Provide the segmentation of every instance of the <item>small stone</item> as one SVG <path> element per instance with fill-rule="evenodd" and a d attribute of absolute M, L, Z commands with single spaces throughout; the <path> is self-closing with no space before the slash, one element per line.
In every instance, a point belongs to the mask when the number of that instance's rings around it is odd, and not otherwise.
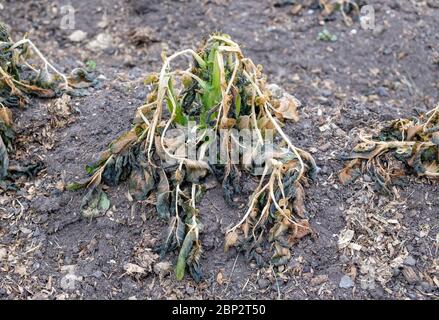
<path fill-rule="evenodd" d="M 328 97 L 332 96 L 333 92 L 331 90 L 327 89 L 322 89 L 324 90 L 320 90 L 322 91 L 320 92 L 322 96 L 327 97 Z"/>
<path fill-rule="evenodd" d="M 339 282 L 339 287 L 342 288 L 346 288 L 344 289 L 350 288 L 354 286 L 354 282 L 353 281 L 349 276 L 345 275 L 341 278 L 340 284 Z"/>
<path fill-rule="evenodd" d="M 388 97 L 389 95 L 387 91 L 384 87 L 379 87 L 377 90 L 377 94 L 381 97 Z"/>
<path fill-rule="evenodd" d="M 393 52 L 392 48 L 388 47 L 384 49 L 383 54 L 386 55 L 391 55 Z"/>
<path fill-rule="evenodd" d="M 83 41 L 87 37 L 87 33 L 81 30 L 76 30 L 68 37 L 70 41 L 75 42 L 79 42 Z"/>
<path fill-rule="evenodd" d="M 186 293 L 190 295 L 193 295 L 191 294 L 195 293 L 195 289 L 191 286 L 187 286 L 186 289 Z"/>
<path fill-rule="evenodd" d="M 67 274 L 61 278 L 60 285 L 63 290 L 72 290 L 72 291 L 76 289 L 76 282 L 78 282 L 82 281 L 82 277 L 81 276 L 77 276 L 74 274 Z"/>
<path fill-rule="evenodd" d="M 415 266 L 416 264 L 416 259 L 413 258 L 413 256 L 409 256 L 404 260 L 404 264 L 410 266 Z"/>
<path fill-rule="evenodd" d="M 266 279 L 261 278 L 260 280 L 259 278 L 257 282 L 260 289 L 264 289 L 268 287 L 269 287 L 270 283 L 270 281 Z"/>

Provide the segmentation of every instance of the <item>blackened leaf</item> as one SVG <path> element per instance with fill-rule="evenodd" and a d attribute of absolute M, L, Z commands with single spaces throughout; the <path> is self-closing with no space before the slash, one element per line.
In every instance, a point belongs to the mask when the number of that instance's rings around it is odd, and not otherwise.
<path fill-rule="evenodd" d="M 188 269 L 192 277 L 195 281 L 197 283 L 199 283 L 201 279 L 202 275 L 202 271 L 200 265 L 200 263 L 202 252 L 201 244 L 197 241 L 196 241 L 187 259 L 187 263 Z"/>
<path fill-rule="evenodd" d="M 279 238 L 279 236 L 283 235 L 288 230 L 288 226 L 286 223 L 278 222 L 270 229 L 269 234 L 269 241 L 271 242 Z"/>
<path fill-rule="evenodd" d="M 304 218 L 305 216 L 305 208 L 304 203 L 305 193 L 303 188 L 301 184 L 297 182 L 296 186 L 296 190 L 295 197 L 293 203 L 293 207 L 294 211 L 299 217 Z"/>
<path fill-rule="evenodd" d="M 129 190 L 131 194 L 135 200 L 142 200 L 146 199 L 148 195 L 155 185 L 154 177 L 149 173 L 147 169 L 137 166 L 131 173 L 129 185 Z"/>
<path fill-rule="evenodd" d="M 156 209 L 158 214 L 160 218 L 165 219 L 169 219 L 170 215 L 170 209 L 169 211 L 170 203 L 169 199 L 170 197 L 170 189 L 168 180 L 165 171 L 160 169 L 159 174 L 160 181 L 157 188 L 157 192 Z"/>
<path fill-rule="evenodd" d="M 183 242 L 185 237 L 186 227 L 185 223 L 180 219 L 178 219 L 177 222 L 176 239 L 178 245 L 181 246 Z"/>
<path fill-rule="evenodd" d="M 77 89 L 81 89 L 97 85 L 99 81 L 93 76 L 93 74 L 82 68 L 77 68 L 73 70 L 72 71 L 68 78 L 68 82 L 70 86 Z"/>
<path fill-rule="evenodd" d="M 176 237 L 178 224 L 177 223 L 177 219 L 176 217 L 172 217 L 169 223 L 168 231 L 167 231 L 165 239 L 163 243 L 160 247 L 160 257 L 162 260 L 164 256 L 167 252 L 175 249 L 177 245 Z M 183 236 L 184 238 L 184 234 L 183 232 Z"/>
<path fill-rule="evenodd" d="M 287 247 L 282 246 L 280 243 L 276 242 L 275 245 L 275 253 L 271 259 L 271 263 L 276 266 L 284 265 L 288 263 L 291 257 L 291 254 L 289 248 Z"/>
<path fill-rule="evenodd" d="M 229 172 L 228 173 L 226 168 L 226 174 L 223 181 L 223 194 L 224 198 L 229 205 L 232 206 L 236 206 L 236 201 L 234 201 L 237 194 L 239 194 L 242 190 L 242 188 L 240 182 L 240 175 L 241 175 L 236 166 L 232 165 L 229 170 Z"/>
<path fill-rule="evenodd" d="M 86 218 L 91 218 L 98 217 L 104 215 L 110 206 L 110 202 L 105 192 L 101 188 L 97 187 L 92 187 L 84 197 L 81 204 L 81 211 L 82 215 Z"/>
<path fill-rule="evenodd" d="M 254 250 L 252 250 L 248 257 L 248 261 L 252 261 L 250 260 L 254 259 L 258 267 L 262 267 L 266 265 L 266 264 L 261 254 L 258 253 Z"/>
<path fill-rule="evenodd" d="M 106 166 L 102 175 L 103 180 L 107 185 L 114 186 L 127 179 L 131 173 L 132 167 L 132 155 L 130 152 L 126 152 L 126 153 L 118 155 L 114 158 L 108 161 Z"/>

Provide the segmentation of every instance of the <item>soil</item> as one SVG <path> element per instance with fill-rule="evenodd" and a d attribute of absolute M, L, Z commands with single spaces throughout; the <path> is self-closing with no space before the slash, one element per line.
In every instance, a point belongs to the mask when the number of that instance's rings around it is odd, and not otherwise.
<path fill-rule="evenodd" d="M 19 179 L 20 191 L 0 193 L 0 299 L 408 299 L 434 299 L 439 297 L 439 225 L 438 182 L 410 177 L 403 179 L 396 198 L 391 199 L 371 191 L 372 185 L 365 176 L 353 185 L 342 186 L 336 177 L 343 165 L 340 156 L 349 151 L 356 141 L 358 129 L 374 129 L 379 122 L 413 115 L 414 109 L 429 110 L 439 101 L 439 7 L 436 1 L 402 1 L 394 0 L 366 1 L 375 8 L 376 26 L 375 30 L 363 30 L 358 20 L 348 27 L 338 12 L 322 23 L 316 6 L 306 6 L 297 14 L 293 14 L 293 4 L 313 1 L 126 1 L 74 0 L 75 28 L 87 33 L 87 38 L 77 44 L 68 38 L 75 31 L 59 28 L 64 13 L 60 9 L 71 1 L 9 1 L 1 1 L 0 19 L 9 25 L 13 39 L 19 39 L 26 33 L 48 58 L 66 73 L 90 60 L 96 61 L 101 87 L 88 89 L 88 96 L 72 98 L 73 112 L 66 123 L 55 128 L 48 108 L 54 101 L 36 99 L 24 110 L 14 110 L 17 150 L 11 156 L 14 163 L 42 161 L 45 167 L 34 179 Z M 158 71 L 161 65 L 160 53 L 195 47 L 201 38 L 215 31 L 227 32 L 242 46 L 245 54 L 263 66 L 270 82 L 278 83 L 302 102 L 300 122 L 287 124 L 285 129 L 294 144 L 313 153 L 320 170 L 317 180 L 306 189 L 306 209 L 315 235 L 305 238 L 292 248 L 292 257 L 288 266 L 259 268 L 234 250 L 224 253 L 224 230 L 243 215 L 243 210 L 229 207 L 223 199 L 220 185 L 216 187 L 200 203 L 201 218 L 206 227 L 202 236 L 204 251 L 202 263 L 204 274 L 203 282 L 197 284 L 188 276 L 179 283 L 152 250 L 160 242 L 167 225 L 155 215 L 155 210 L 149 203 L 130 203 L 125 184 L 107 189 L 112 206 L 105 216 L 89 221 L 78 213 L 83 193 L 63 191 L 65 183 L 85 177 L 85 165 L 91 163 L 108 144 L 130 126 L 136 108 L 144 102 L 148 92 L 142 81 L 150 71 Z M 387 229 L 388 223 L 378 226 L 376 236 L 369 234 L 371 247 L 365 246 L 359 251 L 338 248 L 339 234 L 348 227 L 355 230 L 357 243 L 365 241 L 360 229 L 351 219 L 352 203 L 369 217 L 383 214 L 385 206 L 396 205 L 389 211 L 399 228 Z M 364 267 L 366 263 L 392 265 L 390 277 L 380 281 L 380 268 L 373 269 L 377 277 L 369 287 L 363 285 Z M 91 50 L 87 45 L 101 33 L 111 34 L 113 40 L 107 48 Z M 338 37 L 336 42 L 318 41 L 317 34 L 325 28 Z M 143 273 L 129 274 L 126 263 L 133 263 L 144 267 Z M 130 34 L 136 30 L 145 34 L 140 42 L 131 41 Z M 169 253 L 164 261 L 174 264 L 177 256 Z M 249 196 L 251 184 L 245 184 L 243 198 Z M 393 264 L 397 255 L 402 257 L 403 263 Z"/>

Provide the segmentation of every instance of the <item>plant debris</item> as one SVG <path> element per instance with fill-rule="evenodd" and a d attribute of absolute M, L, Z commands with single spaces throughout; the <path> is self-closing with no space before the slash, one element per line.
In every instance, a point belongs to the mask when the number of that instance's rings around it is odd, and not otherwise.
<path fill-rule="evenodd" d="M 25 38 L 17 42 L 12 41 L 7 29 L 4 24 L 0 22 L 0 183 L 8 176 L 9 166 L 9 157 L 7 153 L 14 149 L 12 144 L 14 137 L 12 109 L 25 107 L 28 103 L 31 97 L 48 98 L 53 98 L 58 97 L 67 92 L 71 95 L 83 94 L 79 90 L 95 84 L 96 80 L 86 70 L 80 69 L 74 69 L 70 76 L 66 76 L 55 68 L 43 55 L 30 39 Z M 42 65 L 38 66 L 32 58 L 32 51 L 42 61 Z"/>
<path fill-rule="evenodd" d="M 134 200 L 146 200 L 153 190 L 156 194 L 156 208 L 158 216 L 169 221 L 169 227 L 163 242 L 158 250 L 162 258 L 168 251 L 179 250 L 175 271 L 177 279 L 182 279 L 187 270 L 198 283 L 202 276 L 200 263 L 203 251 L 200 236 L 203 226 L 197 204 L 206 190 L 204 183 L 208 175 L 212 173 L 222 181 L 225 200 L 232 205 L 240 192 L 240 177 L 245 172 L 261 177 L 259 185 L 250 199 L 247 212 L 238 223 L 226 231 L 225 250 L 233 246 L 246 251 L 248 257 L 255 260 L 260 266 L 264 263 L 261 255 L 263 239 L 268 238 L 274 245 L 273 264 L 278 265 L 286 264 L 290 257 L 290 246 L 311 232 L 304 205 L 304 188 L 316 175 L 317 167 L 310 154 L 294 146 L 282 129 L 284 120 L 298 120 L 297 108 L 300 104 L 297 99 L 276 85 L 268 85 L 261 66 L 257 66 L 249 59 L 244 57 L 239 46 L 226 35 L 213 34 L 196 51 L 189 49 L 178 52 L 168 57 L 164 56 L 163 66 L 159 74 L 151 74 L 144 82 L 152 87 L 146 103 L 137 110 L 132 129 L 116 139 L 94 164 L 86 166 L 90 177 L 84 181 L 70 184 L 67 189 L 74 190 L 85 188 L 89 189 L 83 201 L 82 214 L 87 217 L 103 214 L 109 205 L 101 184 L 112 186 L 125 180 L 129 180 L 129 192 Z M 183 55 L 193 56 L 193 64 L 187 69 L 171 69 L 171 62 Z M 253 133 L 256 141 L 255 145 L 244 145 L 236 130 Z M 279 143 L 269 138 L 272 130 L 281 138 Z M 239 162 L 234 159 L 237 145 L 239 150 Z M 221 149 L 220 154 L 211 152 L 211 148 Z M 190 155 L 191 149 L 197 157 L 193 159 Z M 183 130 L 188 125 L 190 130 Z"/>
<path fill-rule="evenodd" d="M 359 137 L 361 141 L 346 158 L 350 160 L 339 175 L 341 182 L 345 184 L 355 181 L 365 171 L 375 182 L 378 190 L 388 194 L 392 194 L 391 185 L 392 181 L 406 174 L 415 174 L 420 177 L 435 178 L 439 177 L 439 105 L 432 110 L 407 119 L 400 119 L 392 121 L 384 126 L 378 133 L 366 135 L 361 133 Z"/>

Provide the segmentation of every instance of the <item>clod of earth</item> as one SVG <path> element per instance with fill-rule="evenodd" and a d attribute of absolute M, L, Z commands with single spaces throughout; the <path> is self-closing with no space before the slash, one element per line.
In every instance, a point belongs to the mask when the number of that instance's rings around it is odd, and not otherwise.
<path fill-rule="evenodd" d="M 74 95 L 83 94 L 80 90 L 86 87 L 96 84 L 96 82 L 90 74 L 84 69 L 76 69 L 72 71 L 71 75 L 67 76 L 60 72 L 50 63 L 47 60 L 31 40 L 25 38 L 17 42 L 13 42 L 4 24 L 0 22 L 0 187 L 4 187 L 4 180 L 10 173 L 8 152 L 14 149 L 12 144 L 14 137 L 12 109 L 25 107 L 28 103 L 30 97 L 35 96 L 41 98 L 51 98 L 58 97 L 64 92 Z M 32 51 L 41 60 L 42 64 L 39 67 L 37 63 L 31 56 Z M 29 170 L 25 170 L 27 175 L 31 172 Z M 18 174 L 20 170 L 15 170 L 15 174 Z"/>
<path fill-rule="evenodd" d="M 210 35 L 197 51 L 187 49 L 164 58 L 164 63 L 160 73 L 150 75 L 145 82 L 152 88 L 145 105 L 138 108 L 133 123 L 133 128 L 111 143 L 108 150 L 104 151 L 97 162 L 86 167 L 90 177 L 84 181 L 70 184 L 67 189 L 74 190 L 88 188 L 81 209 L 84 216 L 93 217 L 104 214 L 110 205 L 101 185 L 115 185 L 124 180 L 129 180 L 129 192 L 134 200 L 145 200 L 155 191 L 157 215 L 169 221 L 169 228 L 159 249 L 162 258 L 169 251 L 179 249 L 175 271 L 177 279 L 182 279 L 187 269 L 197 282 L 202 278 L 201 267 L 202 248 L 200 237 L 203 227 L 197 204 L 206 189 L 204 184 L 209 173 L 222 180 L 225 200 L 232 205 L 241 191 L 239 178 L 245 173 L 259 176 L 260 182 L 250 199 L 248 209 L 240 221 L 226 232 L 225 249 L 235 247 L 246 252 L 248 257 L 261 265 L 265 263 L 261 256 L 264 238 L 273 243 L 274 251 L 271 264 L 280 265 L 287 263 L 290 257 L 290 247 L 300 239 L 311 232 L 304 205 L 304 188 L 317 172 L 316 164 L 310 154 L 294 146 L 282 129 L 285 120 L 298 120 L 297 109 L 299 101 L 276 85 L 268 85 L 261 66 L 257 66 L 248 58 L 244 57 L 239 46 L 226 35 Z M 180 56 L 191 56 L 194 62 L 186 69 L 171 69 L 171 63 Z M 255 136 L 253 145 L 244 143 L 245 134 Z M 280 143 L 269 138 L 272 131 L 279 137 Z M 235 150 L 239 150 L 239 162 L 235 158 Z M 189 149 L 198 156 L 194 160 Z M 211 150 L 221 150 L 220 155 Z M 189 130 L 182 130 L 191 123 Z"/>
<path fill-rule="evenodd" d="M 358 144 L 347 158 L 351 160 L 345 167 L 339 175 L 341 182 L 345 184 L 355 181 L 363 172 L 367 172 L 370 177 L 375 181 L 379 190 L 391 195 L 391 181 L 406 174 L 413 173 L 421 177 L 434 178 L 439 177 L 439 106 L 425 113 L 420 113 L 412 118 L 395 120 L 385 126 L 378 133 L 370 135 L 361 134 L 359 138 L 362 142 Z"/>

